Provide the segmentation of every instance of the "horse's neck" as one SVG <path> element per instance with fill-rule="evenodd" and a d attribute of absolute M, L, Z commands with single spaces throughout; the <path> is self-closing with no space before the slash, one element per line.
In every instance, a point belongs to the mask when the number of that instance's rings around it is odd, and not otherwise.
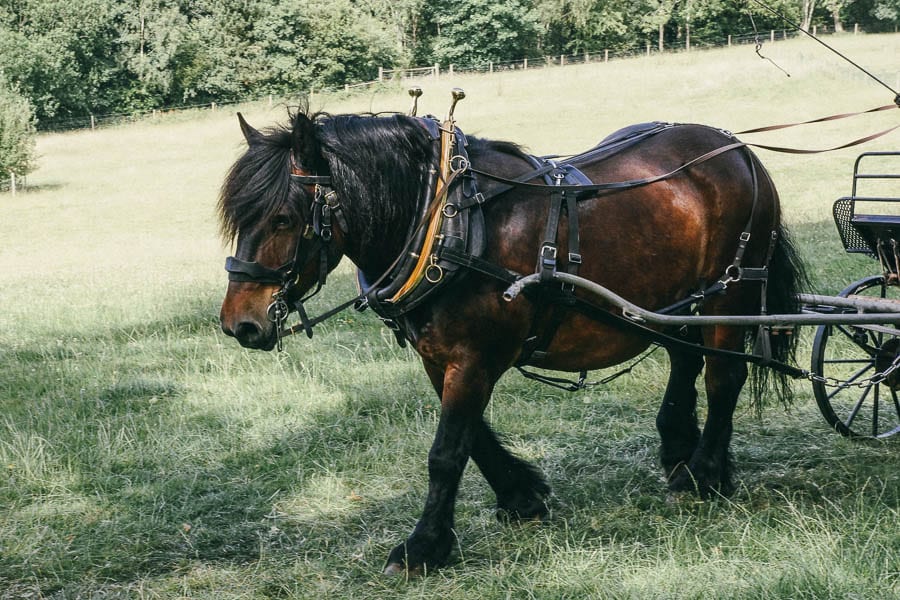
<path fill-rule="evenodd" d="M 399 255 L 406 250 L 407 240 L 412 228 L 416 226 L 416 208 L 409 206 L 396 206 L 389 208 L 385 203 L 390 202 L 391 198 L 367 198 L 358 200 L 355 206 L 351 201 L 347 217 L 348 230 L 344 241 L 344 253 L 369 279 L 375 280 L 391 267 Z M 370 202 L 371 206 L 358 206 L 364 201 Z"/>

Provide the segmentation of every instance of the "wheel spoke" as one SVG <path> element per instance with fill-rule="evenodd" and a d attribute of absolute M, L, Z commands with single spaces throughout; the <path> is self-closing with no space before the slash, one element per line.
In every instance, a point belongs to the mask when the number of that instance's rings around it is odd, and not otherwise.
<path fill-rule="evenodd" d="M 875 437 L 878 432 L 878 420 L 880 393 L 880 384 L 875 384 L 875 391 L 873 396 L 872 423 L 872 436 Z"/>
<path fill-rule="evenodd" d="M 874 356 L 877 351 L 877 347 L 872 347 L 864 342 L 860 342 L 855 333 L 848 330 L 846 326 L 838 324 L 834 327 L 856 345 L 860 348 L 867 352 L 870 356 Z M 867 338 L 869 333 L 867 332 Z"/>
<path fill-rule="evenodd" d="M 823 360 L 823 364 L 873 364 L 873 360 L 871 358 L 867 359 L 827 359 Z"/>
<path fill-rule="evenodd" d="M 843 424 L 849 429 L 853 421 L 857 415 L 865 400 L 869 393 L 872 389 L 874 385 L 869 385 L 865 390 L 860 397 L 858 401 L 851 411 L 846 420 Z M 878 388 L 876 383 L 875 385 L 876 389 Z"/>
<path fill-rule="evenodd" d="M 841 383 L 834 391 L 827 395 L 827 399 L 830 401 L 835 395 L 845 390 L 849 387 L 858 379 L 868 371 L 874 368 L 874 362 L 869 362 L 869 364 L 864 368 L 858 371 L 852 376 Z"/>

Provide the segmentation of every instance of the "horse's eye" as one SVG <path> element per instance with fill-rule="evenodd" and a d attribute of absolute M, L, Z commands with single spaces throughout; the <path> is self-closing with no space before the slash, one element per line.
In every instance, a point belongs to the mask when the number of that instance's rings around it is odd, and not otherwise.
<path fill-rule="evenodd" d="M 287 215 L 276 215 L 273 220 L 273 225 L 275 229 L 285 229 L 291 227 L 292 223 L 291 217 Z"/>

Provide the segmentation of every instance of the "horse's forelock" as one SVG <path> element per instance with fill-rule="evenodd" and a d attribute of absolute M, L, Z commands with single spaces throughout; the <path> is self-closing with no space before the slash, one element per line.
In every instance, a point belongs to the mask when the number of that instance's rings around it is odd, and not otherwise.
<path fill-rule="evenodd" d="M 262 133 L 257 143 L 249 145 L 246 151 L 230 168 L 219 194 L 218 211 L 221 235 L 227 240 L 233 240 L 240 231 L 251 229 L 270 218 L 288 200 L 290 188 L 290 172 L 291 130 L 285 127 L 275 127 Z"/>

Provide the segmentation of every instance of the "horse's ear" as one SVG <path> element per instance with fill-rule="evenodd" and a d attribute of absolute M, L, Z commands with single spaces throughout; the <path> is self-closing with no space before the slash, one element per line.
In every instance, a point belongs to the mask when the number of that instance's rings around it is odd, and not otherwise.
<path fill-rule="evenodd" d="M 314 121 L 305 114 L 301 113 L 297 113 L 293 118 L 291 142 L 293 154 L 300 160 L 308 164 L 311 164 L 319 161 L 319 146 L 316 134 L 316 127 Z"/>
<path fill-rule="evenodd" d="M 249 146 L 251 146 L 259 142 L 263 139 L 263 135 L 257 130 L 248 124 L 241 113 L 239 111 L 237 115 L 242 132 Z"/>

